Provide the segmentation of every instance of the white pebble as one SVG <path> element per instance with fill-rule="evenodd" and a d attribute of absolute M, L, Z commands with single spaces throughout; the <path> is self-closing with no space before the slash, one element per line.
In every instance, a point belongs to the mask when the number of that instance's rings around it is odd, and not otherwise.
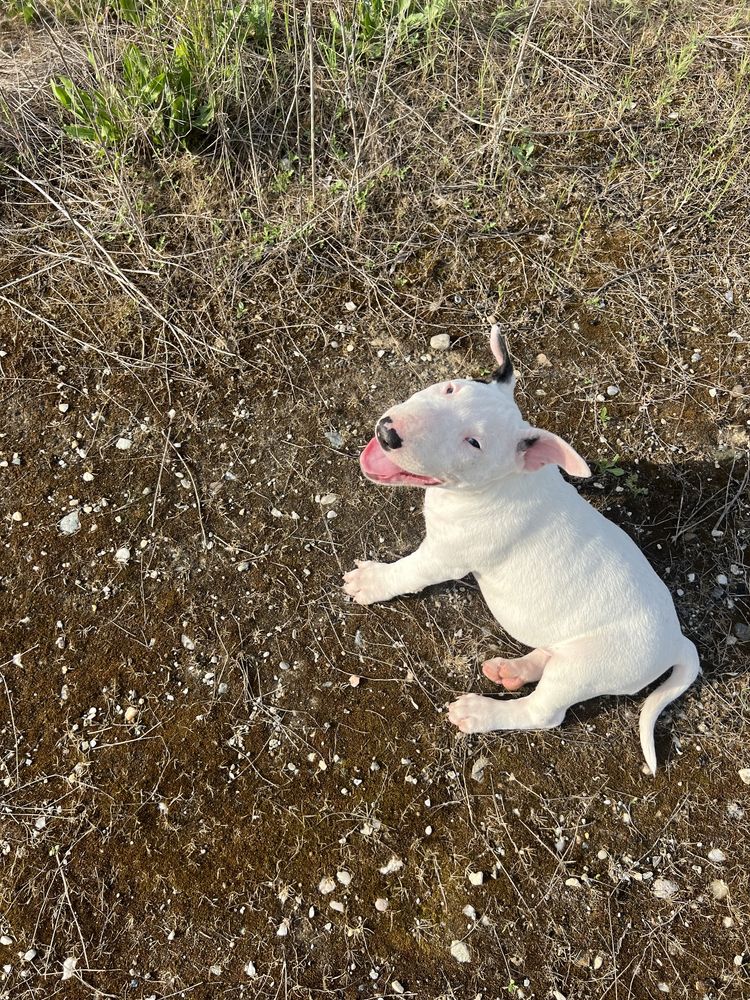
<path fill-rule="evenodd" d="M 378 898 L 375 902 L 375 909 L 379 912 L 385 912 L 388 908 L 388 900 L 384 898 Z"/>
<path fill-rule="evenodd" d="M 58 405 L 58 410 L 63 414 L 68 412 L 69 408 L 69 404 L 66 402 L 60 402 Z"/>
<path fill-rule="evenodd" d="M 345 304 L 345 309 L 350 312 L 352 312 L 356 310 L 357 309 L 357 305 L 352 301 L 347 301 Z"/>
<path fill-rule="evenodd" d="M 130 559 L 131 555 L 130 549 L 126 546 L 122 546 L 116 550 L 114 558 L 119 563 L 124 565 L 128 563 Z"/>
<path fill-rule="evenodd" d="M 593 961 L 593 968 L 596 972 L 602 967 L 603 963 L 603 958 L 601 955 L 597 955 Z"/>
<path fill-rule="evenodd" d="M 672 898 L 678 891 L 678 886 L 674 881 L 667 879 L 660 878 L 655 880 L 652 886 L 652 892 L 657 898 L 667 900 Z"/>
<path fill-rule="evenodd" d="M 186 634 L 182 634 L 181 639 L 182 646 L 187 650 L 191 651 L 195 649 L 195 644 L 193 640 Z"/>
<path fill-rule="evenodd" d="M 128 438 L 124 437 L 120 437 L 117 441 L 115 446 L 118 450 L 122 450 L 122 451 L 130 449 L 132 445 L 132 441 Z"/>
<path fill-rule="evenodd" d="M 91 472 L 87 471 L 83 473 L 82 477 L 83 481 L 88 482 L 92 482 L 94 478 L 93 474 Z"/>
<path fill-rule="evenodd" d="M 474 886 L 480 886 L 483 884 L 484 878 L 483 872 L 479 871 L 480 872 L 470 872 L 468 876 L 469 882 Z"/>
<path fill-rule="evenodd" d="M 438 351 L 447 351 L 450 347 L 450 335 L 446 333 L 440 333 L 431 337 L 430 342 L 430 349 Z"/>
<path fill-rule="evenodd" d="M 459 940 L 455 940 L 451 942 L 450 951 L 452 957 L 461 963 L 469 963 L 471 960 L 471 955 L 469 950 L 465 943 Z"/>
<path fill-rule="evenodd" d="M 391 988 L 393 992 L 399 995 L 403 995 L 405 993 L 405 989 L 398 979 L 391 982 Z"/>
<path fill-rule="evenodd" d="M 349 886 L 352 880 L 351 874 L 347 870 L 343 870 L 336 873 L 336 877 L 339 882 L 340 883 L 345 886 Z"/>
<path fill-rule="evenodd" d="M 708 391 L 710 397 L 715 398 L 717 395 L 717 390 L 715 387 L 711 387 Z"/>
<path fill-rule="evenodd" d="M 462 914 L 471 920 L 475 920 L 477 915 L 475 908 L 471 904 L 467 904 L 462 910 Z"/>
<path fill-rule="evenodd" d="M 386 864 L 379 869 L 380 873 L 384 875 L 388 875 L 396 872 L 403 868 L 404 863 L 401 859 L 394 855 Z"/>
<path fill-rule="evenodd" d="M 716 582 L 721 586 L 725 586 L 728 584 L 728 580 L 727 576 L 723 574 L 719 574 L 716 578 Z"/>
<path fill-rule="evenodd" d="M 247 976 L 253 978 L 257 976 L 257 972 L 254 964 L 250 959 L 245 965 L 243 970 Z"/>
<path fill-rule="evenodd" d="M 727 884 L 724 880 L 718 879 L 720 880 L 713 880 L 709 885 L 709 889 L 712 895 L 717 901 L 721 901 L 725 899 L 729 896 L 729 888 Z"/>
<path fill-rule="evenodd" d="M 289 928 L 289 918 L 284 918 L 279 925 L 278 930 L 277 928 L 276 936 L 283 937 L 287 936 Z"/>
<path fill-rule="evenodd" d="M 74 976 L 78 961 L 75 957 L 69 955 L 63 962 L 62 980 L 64 981 L 69 979 Z"/>
<path fill-rule="evenodd" d="M 726 859 L 725 853 L 721 849 L 715 848 L 708 852 L 707 858 L 714 863 L 719 864 L 723 863 Z"/>
<path fill-rule="evenodd" d="M 31 948 L 25 952 L 22 959 L 26 962 L 31 962 L 36 957 L 38 953 L 35 948 Z"/>
<path fill-rule="evenodd" d="M 324 895 L 328 894 L 334 891 L 336 887 L 335 881 L 329 877 L 323 877 L 319 883 L 318 888 L 319 892 Z"/>
<path fill-rule="evenodd" d="M 217 964 L 210 966 L 209 970 L 210 974 L 217 977 L 221 975 L 222 971 L 222 967 Z"/>
<path fill-rule="evenodd" d="M 361 680 L 360 676 L 356 675 L 357 674 L 353 674 L 349 676 L 349 683 L 352 688 L 355 688 L 359 686 Z"/>
<path fill-rule="evenodd" d="M 13 940 L 9 935 L 3 934 L 0 938 L 0 945 L 6 946 L 10 946 L 13 942 Z"/>
<path fill-rule="evenodd" d="M 620 390 L 618 386 L 614 385 L 609 385 L 606 391 L 608 396 L 613 397 L 619 394 Z"/>
<path fill-rule="evenodd" d="M 344 904 L 336 900 L 332 900 L 329 904 L 330 908 L 336 912 L 343 913 L 345 908 L 344 909 Z"/>
<path fill-rule="evenodd" d="M 137 708 L 133 706 L 129 706 L 125 711 L 124 718 L 127 723 L 133 723 L 137 718 L 139 713 Z"/>
<path fill-rule="evenodd" d="M 738 771 L 739 777 L 744 784 L 750 785 L 750 768 L 743 768 Z"/>
<path fill-rule="evenodd" d="M 80 514 L 77 508 L 75 509 L 61 519 L 58 523 L 58 527 L 63 534 L 75 534 L 80 528 Z"/>

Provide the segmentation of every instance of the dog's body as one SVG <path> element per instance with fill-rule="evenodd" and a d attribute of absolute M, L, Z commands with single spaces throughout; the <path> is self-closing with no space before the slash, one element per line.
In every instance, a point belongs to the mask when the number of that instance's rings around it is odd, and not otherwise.
<path fill-rule="evenodd" d="M 584 500 L 559 474 L 558 465 L 574 476 L 591 475 L 584 461 L 557 436 L 528 427 L 513 400 L 513 370 L 497 330 L 492 330 L 493 351 L 500 366 L 490 384 L 465 379 L 429 387 L 393 409 L 377 423 L 376 436 L 360 458 L 364 473 L 376 483 L 426 486 L 425 508 L 426 538 L 414 553 L 391 564 L 364 562 L 345 576 L 345 589 L 358 603 L 369 604 L 473 573 L 492 613 L 506 632 L 533 650 L 517 660 L 494 659 L 484 662 L 484 674 L 512 691 L 534 680 L 538 687 L 527 697 L 503 701 L 467 693 L 450 706 L 449 717 L 463 732 L 549 728 L 559 725 L 570 705 L 599 695 L 635 693 L 672 667 L 671 677 L 647 698 L 640 717 L 641 746 L 650 769 L 656 771 L 653 728 L 660 711 L 690 685 L 700 671 L 696 648 L 682 634 L 670 593 L 631 538 Z"/>

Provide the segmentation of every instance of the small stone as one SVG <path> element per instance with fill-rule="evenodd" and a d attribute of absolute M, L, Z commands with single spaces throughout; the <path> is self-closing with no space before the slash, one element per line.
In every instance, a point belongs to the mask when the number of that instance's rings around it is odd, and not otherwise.
<path fill-rule="evenodd" d="M 471 775 L 472 779 L 480 783 L 484 780 L 484 772 L 486 767 L 490 762 L 486 756 L 480 756 L 472 765 Z"/>
<path fill-rule="evenodd" d="M 183 647 L 187 650 L 191 651 L 195 649 L 195 643 L 188 635 L 183 633 L 181 637 L 181 643 Z"/>
<path fill-rule="evenodd" d="M 114 558 L 119 563 L 123 565 L 127 564 L 129 562 L 131 555 L 130 549 L 126 546 L 122 546 L 116 550 Z"/>
<path fill-rule="evenodd" d="M 738 771 L 738 774 L 742 782 L 747 785 L 750 785 L 750 768 L 743 768 Z"/>
<path fill-rule="evenodd" d="M 375 909 L 379 912 L 385 912 L 388 908 L 388 900 L 382 897 L 375 900 Z"/>
<path fill-rule="evenodd" d="M 38 952 L 35 948 L 29 948 L 24 954 L 22 959 L 26 962 L 30 962 L 34 960 L 37 956 Z"/>
<path fill-rule="evenodd" d="M 740 820 L 744 818 L 745 814 L 744 808 L 737 801 L 731 801 L 727 803 L 726 812 L 729 818 L 736 820 Z M 750 784 L 750 769 L 741 769 L 739 773 L 742 781 L 747 784 Z"/>
<path fill-rule="evenodd" d="M 709 860 L 716 864 L 720 864 L 726 861 L 726 855 L 721 849 L 715 848 L 708 852 L 707 856 Z"/>
<path fill-rule="evenodd" d="M 125 711 L 124 718 L 127 723 L 131 723 L 135 721 L 138 717 L 139 713 L 138 709 L 133 706 L 129 706 Z"/>
<path fill-rule="evenodd" d="M 347 301 L 345 304 L 346 311 L 351 312 L 355 311 L 357 309 L 357 305 L 352 301 Z"/>
<path fill-rule="evenodd" d="M 63 534 L 73 534 L 80 530 L 80 514 L 77 508 L 62 518 L 58 523 L 58 527 Z"/>
<path fill-rule="evenodd" d="M 0 945 L 6 946 L 10 946 L 13 942 L 12 938 L 6 934 L 3 934 L 0 938 Z"/>
<path fill-rule="evenodd" d="M 253 962 L 250 960 L 244 966 L 243 970 L 246 975 L 251 978 L 256 978 L 257 974 L 256 968 Z"/>
<path fill-rule="evenodd" d="M 619 394 L 620 390 L 618 386 L 614 385 L 609 385 L 606 391 L 608 396 L 613 397 Z"/>
<path fill-rule="evenodd" d="M 132 440 L 128 438 L 124 437 L 120 437 L 117 441 L 115 447 L 119 450 L 124 451 L 130 449 L 132 446 Z"/>
<path fill-rule="evenodd" d="M 58 410 L 64 414 L 68 412 L 69 408 L 69 403 L 65 402 L 60 402 L 58 405 Z"/>
<path fill-rule="evenodd" d="M 734 926 L 734 922 L 733 918 L 729 916 L 722 917 L 722 924 L 726 929 L 730 928 Z"/>
<path fill-rule="evenodd" d="M 600 955 L 596 955 L 593 961 L 593 968 L 596 972 L 602 967 L 603 963 L 603 957 Z"/>
<path fill-rule="evenodd" d="M 667 879 L 660 878 L 655 880 L 652 886 L 652 891 L 655 896 L 660 899 L 667 900 L 672 899 L 678 891 L 678 886 L 674 881 Z"/>
<path fill-rule="evenodd" d="M 210 974 L 214 976 L 220 976 L 222 972 L 222 967 L 219 965 L 212 965 L 209 970 Z"/>
<path fill-rule="evenodd" d="M 91 472 L 87 471 L 83 473 L 82 477 L 83 481 L 88 482 L 92 482 L 94 478 L 93 474 Z"/>
<path fill-rule="evenodd" d="M 403 995 L 405 993 L 405 989 L 398 979 L 391 982 L 391 990 L 395 993 L 399 995 Z"/>
<path fill-rule="evenodd" d="M 483 872 L 479 871 L 480 872 L 470 872 L 468 876 L 469 882 L 474 886 L 481 886 L 484 880 L 484 876 Z"/>
<path fill-rule="evenodd" d="M 330 908 L 336 912 L 343 913 L 345 908 L 343 903 L 339 901 L 333 900 L 329 904 Z"/>
<path fill-rule="evenodd" d="M 468 918 L 472 920 L 476 920 L 477 914 L 475 908 L 471 904 L 467 904 L 462 910 L 462 914 Z"/>
<path fill-rule="evenodd" d="M 576 888 L 581 888 L 581 883 L 579 879 L 575 877 L 571 877 L 565 880 L 565 886 Z"/>
<path fill-rule="evenodd" d="M 347 870 L 337 871 L 336 876 L 338 882 L 345 886 L 349 886 L 351 884 L 352 878 L 351 874 Z"/>
<path fill-rule="evenodd" d="M 360 685 L 361 679 L 359 675 L 353 674 L 349 676 L 349 683 L 352 688 L 356 688 Z"/>
<path fill-rule="evenodd" d="M 716 578 L 716 583 L 723 587 L 727 586 L 728 582 L 727 576 L 723 574 L 719 574 Z"/>
<path fill-rule="evenodd" d="M 35 829 L 40 831 L 46 827 L 47 822 L 45 816 L 39 816 L 35 821 Z"/>
<path fill-rule="evenodd" d="M 457 960 L 460 963 L 469 963 L 471 960 L 471 955 L 468 948 L 464 942 L 457 940 L 453 940 L 450 947 L 450 952 L 453 958 Z"/>
<path fill-rule="evenodd" d="M 78 962 L 77 958 L 70 956 L 63 961 L 62 981 L 64 981 L 73 978 Z"/>
<path fill-rule="evenodd" d="M 719 879 L 717 880 L 713 880 L 709 885 L 709 889 L 713 897 L 718 901 L 725 900 L 729 895 L 729 888 L 727 884 L 724 880 Z"/>
<path fill-rule="evenodd" d="M 289 918 L 284 918 L 279 925 L 277 929 L 276 936 L 283 937 L 288 936 L 289 924 Z"/>
<path fill-rule="evenodd" d="M 430 349 L 437 351 L 446 351 L 450 349 L 451 344 L 450 339 L 450 335 L 446 333 L 440 333 L 431 337 L 430 342 Z"/>
<path fill-rule="evenodd" d="M 552 363 L 544 353 L 537 354 L 536 360 L 539 365 L 543 367 L 551 367 Z"/>
<path fill-rule="evenodd" d="M 319 881 L 318 889 L 321 894 L 325 895 L 334 891 L 336 887 L 334 879 L 326 876 Z"/>
<path fill-rule="evenodd" d="M 392 874 L 403 868 L 404 863 L 401 859 L 394 855 L 386 864 L 379 869 L 380 873 L 384 875 Z"/>

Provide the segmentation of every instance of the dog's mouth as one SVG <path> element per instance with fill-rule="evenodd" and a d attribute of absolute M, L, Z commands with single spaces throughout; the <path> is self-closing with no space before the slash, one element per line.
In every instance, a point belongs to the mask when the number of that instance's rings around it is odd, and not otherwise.
<path fill-rule="evenodd" d="M 418 486 L 423 487 L 441 485 L 442 481 L 438 479 L 409 472 L 401 468 L 394 463 L 374 436 L 360 455 L 360 466 L 365 476 L 370 480 L 378 484 L 391 485 Z"/>

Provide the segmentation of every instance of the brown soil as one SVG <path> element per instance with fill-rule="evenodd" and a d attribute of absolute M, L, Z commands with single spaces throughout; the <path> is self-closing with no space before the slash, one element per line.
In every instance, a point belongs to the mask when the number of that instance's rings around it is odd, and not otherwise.
<path fill-rule="evenodd" d="M 116 186 L 83 156 L 75 173 L 43 184 L 98 241 L 99 249 L 22 177 L 5 174 L 5 243 L 0 260 L 0 364 L 5 420 L 0 442 L 3 543 L 0 564 L 0 923 L 0 997 L 367 997 L 406 996 L 567 998 L 742 997 L 750 991 L 747 787 L 748 658 L 748 370 L 744 244 L 731 204 L 688 227 L 668 203 L 649 201 L 640 161 L 611 166 L 617 136 L 541 142 L 532 174 L 511 173 L 505 192 L 436 178 L 431 192 L 386 180 L 368 204 L 358 233 L 331 216 L 312 236 L 249 240 L 239 211 L 244 195 L 207 156 L 128 167 L 132 216 L 117 214 Z M 644 776 L 636 732 L 642 696 L 581 704 L 553 732 L 462 737 L 448 724 L 445 707 L 457 691 L 491 689 L 477 668 L 483 657 L 517 648 L 497 627 L 471 579 L 371 608 L 353 606 L 341 593 L 340 574 L 361 557 L 395 558 L 421 539 L 419 492 L 382 490 L 362 480 L 356 459 L 375 418 L 394 400 L 439 379 L 487 372 L 487 317 L 502 319 L 520 376 L 517 399 L 528 419 L 566 436 L 597 470 L 581 492 L 635 537 L 672 590 L 686 632 L 700 647 L 705 676 L 659 720 L 657 777 Z M 674 167 L 680 146 L 667 129 L 655 129 L 649 156 Z M 448 331 L 451 351 L 430 355 L 429 337 Z M 79 509 L 80 531 L 63 535 L 58 522 Z M 465 942 L 472 960 L 461 964 L 450 954 L 452 941 Z M 304 179 L 273 210 L 292 212 Z M 453 128 L 467 148 L 477 140 L 469 125 Z M 114 262 L 143 295 L 112 278 Z M 67 957 L 77 958 L 76 976 L 60 979 Z"/>

